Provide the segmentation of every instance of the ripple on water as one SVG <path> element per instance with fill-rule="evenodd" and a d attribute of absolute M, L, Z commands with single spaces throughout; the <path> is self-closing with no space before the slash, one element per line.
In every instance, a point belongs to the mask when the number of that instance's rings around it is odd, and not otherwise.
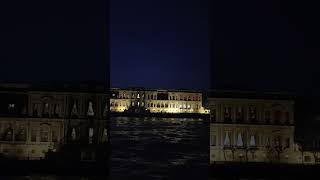
<path fill-rule="evenodd" d="M 159 179 L 179 177 L 186 177 L 182 174 L 188 171 L 189 164 L 193 164 L 196 168 L 192 169 L 193 173 L 206 174 L 202 171 L 208 167 L 208 153 L 209 131 L 208 125 L 201 120 L 197 119 L 175 118 L 112 118 L 111 121 L 112 154 L 111 161 L 111 179 L 125 179 L 135 177 L 142 179 Z"/>

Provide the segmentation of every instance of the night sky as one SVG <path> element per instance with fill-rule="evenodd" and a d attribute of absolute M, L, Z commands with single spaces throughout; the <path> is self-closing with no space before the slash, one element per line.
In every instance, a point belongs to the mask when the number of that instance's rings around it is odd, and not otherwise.
<path fill-rule="evenodd" d="M 16 2 L 1 2 L 0 57 L 1 61 L 0 76 L 0 81 L 55 81 L 96 80 L 109 79 L 107 66 L 108 48 L 107 44 L 110 36 L 111 68 L 111 86 L 117 87 L 140 86 L 150 88 L 177 88 L 200 89 L 230 87 L 236 89 L 291 90 L 306 93 L 317 93 L 319 89 L 320 29 L 317 22 L 320 17 L 316 4 L 290 1 L 245 1 L 171 0 L 112 0 L 110 8 L 102 8 L 102 1 L 78 0 L 62 1 L 64 0 L 48 1 L 33 0 L 28 2 L 20 0 L 18 7 Z M 110 24 L 105 16 L 106 10 L 110 10 Z"/>
<path fill-rule="evenodd" d="M 304 2 L 286 1 L 282 0 L 278 1 L 240 1 L 232 0 L 230 1 L 211 1 L 210 25 L 211 38 L 212 80 L 212 88 L 227 88 L 278 91 L 296 91 L 300 93 L 316 93 L 319 89 L 319 59 L 320 41 L 319 26 L 317 22 L 320 16 L 316 3 Z"/>
<path fill-rule="evenodd" d="M 135 86 L 151 88 L 176 88 L 199 89 L 205 89 L 209 87 L 209 73 L 208 18 L 208 5 L 206 0 L 138 0 L 134 1 L 130 0 L 111 0 L 111 86 L 118 87 L 122 87 Z"/>
<path fill-rule="evenodd" d="M 0 33 L 0 81 L 35 82 L 59 82 L 98 81 L 104 81 L 109 80 L 108 73 L 106 69 L 108 62 L 107 54 L 108 30 L 107 26 L 108 22 L 106 9 L 108 9 L 107 5 L 104 0 L 56 0 L 52 1 L 34 0 L 27 1 L 21 0 L 15 1 L 0 1 L 0 20 L 1 24 Z"/>

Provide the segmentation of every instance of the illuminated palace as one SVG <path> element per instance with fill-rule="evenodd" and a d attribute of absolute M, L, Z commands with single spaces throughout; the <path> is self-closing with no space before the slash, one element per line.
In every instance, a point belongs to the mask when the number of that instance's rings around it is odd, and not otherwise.
<path fill-rule="evenodd" d="M 111 88 L 110 108 L 111 112 L 124 112 L 129 109 L 133 108 L 137 109 L 142 108 L 151 112 L 152 113 L 202 113 L 204 114 L 209 112 L 202 106 L 202 93 L 197 91 L 177 90 L 148 90 L 141 88 L 121 89 L 115 88 Z"/>
<path fill-rule="evenodd" d="M 294 164 L 304 163 L 307 164 L 319 163 L 319 155 L 315 152 L 305 152 L 301 151 L 301 146 L 295 143 L 294 138 L 294 133 L 295 129 L 294 122 L 294 102 L 292 96 L 287 94 L 282 94 L 268 93 L 258 94 L 254 92 L 218 91 L 213 91 L 209 98 L 210 114 L 210 163 L 213 164 L 236 162 L 254 162 Z"/>
<path fill-rule="evenodd" d="M 98 145 L 102 145 L 108 142 L 107 120 L 109 102 L 104 90 L 103 86 L 97 86 L 91 87 L 87 85 L 78 85 L 74 86 L 64 85 L 55 86 L 55 87 L 45 85 L 33 86 L 26 84 L 0 84 L 0 152 L 3 156 L 18 159 L 43 159 L 48 151 L 57 152 L 62 150 L 75 149 L 72 153 L 76 158 L 83 159 L 93 160 L 98 157 L 95 151 Z"/>

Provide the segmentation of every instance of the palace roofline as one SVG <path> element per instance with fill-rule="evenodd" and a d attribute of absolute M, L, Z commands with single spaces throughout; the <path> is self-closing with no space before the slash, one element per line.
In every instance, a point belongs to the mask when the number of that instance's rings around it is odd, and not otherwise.
<path fill-rule="evenodd" d="M 120 88 L 119 88 L 114 87 L 110 89 L 113 90 L 126 90 L 131 91 L 129 90 L 134 91 L 149 91 L 166 92 L 181 92 L 198 93 L 202 93 L 202 91 L 198 90 L 182 89 L 159 89 L 161 88 L 157 89 L 151 88 L 138 87 L 134 87 Z"/>

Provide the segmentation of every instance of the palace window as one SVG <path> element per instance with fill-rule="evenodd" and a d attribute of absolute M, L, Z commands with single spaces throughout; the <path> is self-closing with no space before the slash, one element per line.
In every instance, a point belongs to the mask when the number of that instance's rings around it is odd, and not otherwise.
<path fill-rule="evenodd" d="M 224 141 L 224 146 L 228 147 L 229 146 L 231 145 L 230 138 L 231 133 L 229 132 L 225 132 Z"/>
<path fill-rule="evenodd" d="M 237 146 L 239 147 L 243 147 L 244 145 L 243 141 L 243 137 L 242 133 L 238 133 L 237 140 Z"/>
<path fill-rule="evenodd" d="M 244 118 L 243 115 L 244 115 L 242 107 L 238 107 L 237 110 L 236 117 L 236 121 L 239 122 L 243 122 Z"/>
<path fill-rule="evenodd" d="M 32 142 L 36 142 L 37 140 L 37 129 L 36 128 L 32 128 L 31 131 L 31 140 Z"/>
<path fill-rule="evenodd" d="M 251 122 L 256 122 L 257 120 L 257 114 L 256 107 L 252 106 L 250 106 L 249 109 L 249 118 Z"/>
<path fill-rule="evenodd" d="M 22 126 L 18 128 L 17 129 L 15 133 L 15 140 L 18 141 L 26 141 L 26 128 L 25 130 L 24 126 Z"/>
<path fill-rule="evenodd" d="M 250 138 L 249 146 L 253 147 L 257 146 L 256 142 L 256 138 L 257 139 L 255 135 L 251 135 Z"/>
<path fill-rule="evenodd" d="M 210 120 L 211 122 L 215 122 L 216 120 L 216 109 L 212 109 L 211 112 Z"/>
<path fill-rule="evenodd" d="M 224 117 L 225 121 L 229 122 L 232 121 L 231 114 L 231 108 L 229 107 L 225 107 L 224 110 Z"/>
<path fill-rule="evenodd" d="M 13 139 L 13 130 L 10 124 L 9 126 L 5 131 L 2 138 L 4 141 L 12 141 Z"/>
<path fill-rule="evenodd" d="M 54 115 L 55 117 L 59 117 L 60 113 L 60 108 L 59 104 L 55 104 L 54 107 Z"/>
<path fill-rule="evenodd" d="M 211 144 L 211 146 L 216 146 L 216 135 L 214 135 L 216 134 L 212 135 L 210 140 Z"/>
<path fill-rule="evenodd" d="M 280 124 L 281 120 L 281 111 L 278 110 L 274 112 L 274 120 L 275 124 Z"/>
<path fill-rule="evenodd" d="M 290 138 L 286 138 L 286 141 L 285 148 L 289 148 L 290 146 Z"/>
<path fill-rule="evenodd" d="M 58 140 L 57 131 L 56 130 L 52 130 L 52 142 L 57 142 Z"/>
<path fill-rule="evenodd" d="M 38 115 L 39 112 L 38 111 L 38 104 L 33 104 L 33 115 L 34 117 L 38 117 L 39 113 Z"/>
<path fill-rule="evenodd" d="M 286 123 L 287 125 L 290 124 L 290 119 L 289 112 L 287 112 L 285 113 L 286 119 Z"/>
<path fill-rule="evenodd" d="M 266 124 L 270 124 L 271 123 L 270 120 L 271 119 L 270 116 L 271 116 L 270 111 L 266 111 L 265 114 L 265 118 Z"/>
<path fill-rule="evenodd" d="M 47 127 L 41 127 L 40 130 L 40 141 L 43 142 L 48 142 L 49 136 L 49 128 Z"/>
<path fill-rule="evenodd" d="M 9 111 L 13 111 L 15 107 L 15 104 L 12 103 L 8 105 L 8 109 Z"/>

